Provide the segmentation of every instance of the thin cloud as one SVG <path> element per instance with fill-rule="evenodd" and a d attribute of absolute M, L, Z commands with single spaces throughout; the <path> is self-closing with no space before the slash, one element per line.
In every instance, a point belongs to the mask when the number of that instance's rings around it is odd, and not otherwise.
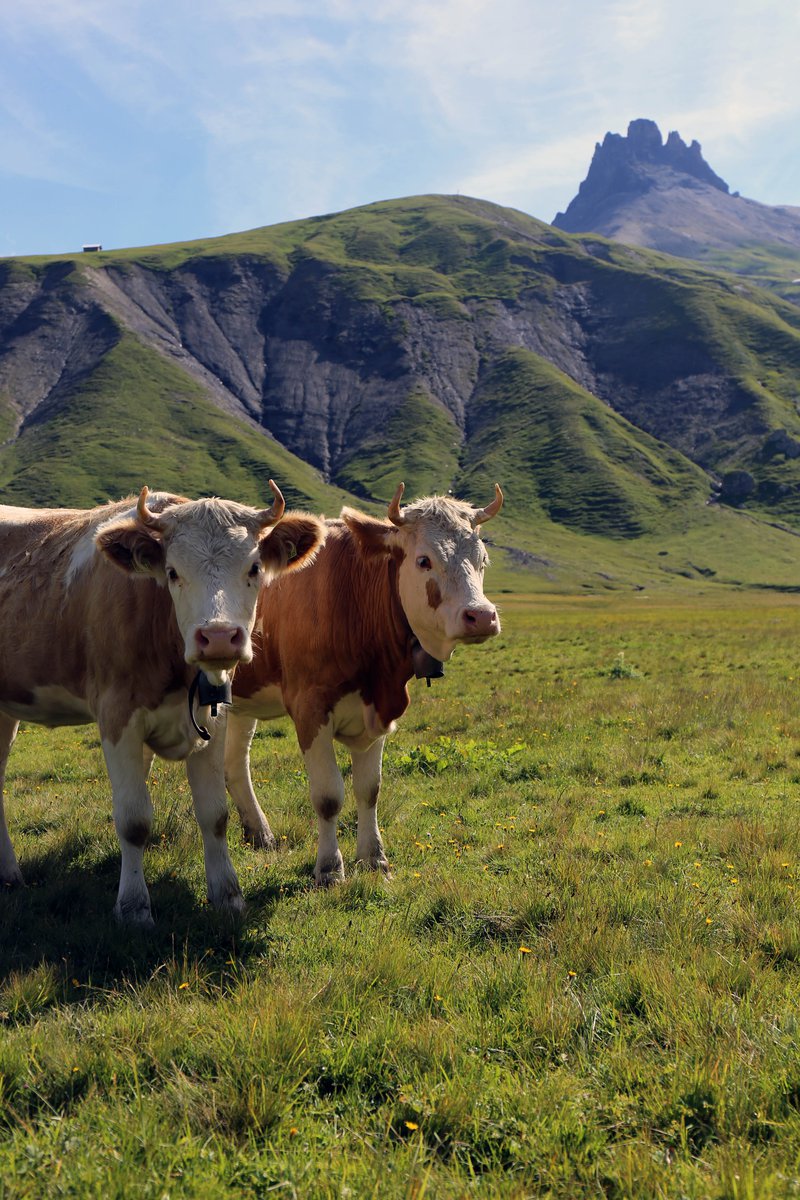
<path fill-rule="evenodd" d="M 577 183 L 585 174 L 592 151 L 592 142 L 582 133 L 518 151 L 509 151 L 505 157 L 463 180 L 463 190 L 475 196 L 497 195 L 512 198 L 531 186 L 531 182 L 545 178 L 553 185 L 567 184 L 577 191 Z M 576 179 L 576 170 L 581 175 Z"/>
<path fill-rule="evenodd" d="M 800 116 L 795 77 L 800 47 L 800 6 L 765 0 L 757 7 L 733 0 L 611 0 L 555 6 L 540 0 L 225 0 L 26 0 L 25 4 L 0 6 L 0 65 L 6 60 L 0 122 L 6 174 L 109 190 L 116 220 L 138 229 L 138 212 L 174 203 L 170 227 L 185 222 L 187 236 L 226 231 L 421 191 L 468 192 L 548 218 L 571 199 L 588 167 L 594 144 L 609 130 L 624 133 L 631 118 L 647 117 L 702 142 L 709 163 L 733 185 L 753 194 L 751 179 L 770 181 L 780 161 L 783 199 L 800 199 L 800 167 L 784 143 Z M 155 228 L 146 240 L 162 240 Z"/>

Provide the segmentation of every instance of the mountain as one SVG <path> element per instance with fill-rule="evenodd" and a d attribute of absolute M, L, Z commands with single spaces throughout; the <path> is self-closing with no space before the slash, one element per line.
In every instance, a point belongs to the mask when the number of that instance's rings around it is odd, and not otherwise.
<path fill-rule="evenodd" d="M 403 477 L 410 495 L 449 488 L 482 503 L 499 478 L 509 500 L 496 534 L 501 567 L 515 583 L 598 586 L 676 577 L 794 584 L 800 520 L 800 310 L 761 289 L 689 262 L 599 238 L 566 234 L 519 212 L 465 197 L 422 196 L 198 242 L 124 251 L 0 261 L 0 497 L 5 503 L 87 504 L 148 485 L 262 502 L 272 475 L 292 502 L 331 513 L 348 501 L 379 511 Z"/>
<path fill-rule="evenodd" d="M 800 207 L 765 205 L 730 192 L 728 185 L 707 165 L 697 140 L 687 146 L 677 132 L 670 132 L 665 143 L 655 122 L 641 119 L 630 122 L 626 136 L 608 132 L 596 149 L 586 178 L 565 212 L 556 214 L 553 225 L 568 232 L 595 232 L 630 245 L 643 246 L 755 276 L 779 290 L 787 299 L 800 300 L 800 261 Z"/>

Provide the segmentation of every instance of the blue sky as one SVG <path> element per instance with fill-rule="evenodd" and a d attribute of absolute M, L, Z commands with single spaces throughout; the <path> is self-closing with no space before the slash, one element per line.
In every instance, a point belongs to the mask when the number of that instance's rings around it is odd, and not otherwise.
<path fill-rule="evenodd" d="M 569 202 L 586 174 L 595 143 L 609 130 L 624 133 L 631 118 L 646 117 L 701 143 L 708 162 L 736 191 L 764 203 L 800 205 L 800 4 L 792 0 L 502 0 L 19 0 L 0 2 L 0 255 L 63 252 L 96 240 L 108 248 L 168 242 L 221 234 L 416 193 L 463 193 L 512 206 L 548 221 Z"/>

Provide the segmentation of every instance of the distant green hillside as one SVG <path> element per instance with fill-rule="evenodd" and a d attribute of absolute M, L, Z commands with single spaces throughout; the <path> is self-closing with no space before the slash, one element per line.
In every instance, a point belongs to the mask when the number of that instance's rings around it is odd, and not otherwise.
<path fill-rule="evenodd" d="M 749 278 L 758 285 L 769 289 L 784 299 L 792 302 L 796 305 L 800 304 L 800 249 L 774 243 L 758 243 L 754 242 L 734 248 L 710 248 L 698 258 L 711 268 L 739 274 Z"/>
<path fill-rule="evenodd" d="M 568 235 L 521 213 L 469 198 L 430 196 L 378 203 L 349 211 L 195 243 L 0 263 L 0 498 L 8 503 L 87 504 L 149 485 L 196 494 L 215 492 L 261 503 L 271 474 L 294 504 L 333 513 L 346 501 L 380 511 L 402 477 L 410 495 L 449 490 L 485 504 L 497 478 L 509 499 L 495 535 L 501 571 L 524 586 L 620 586 L 715 580 L 788 586 L 798 583 L 796 536 L 776 526 L 800 526 L 800 310 L 748 282 L 690 262 L 584 235 Z M 722 500 L 745 506 L 749 517 L 707 503 L 722 485 Z"/>

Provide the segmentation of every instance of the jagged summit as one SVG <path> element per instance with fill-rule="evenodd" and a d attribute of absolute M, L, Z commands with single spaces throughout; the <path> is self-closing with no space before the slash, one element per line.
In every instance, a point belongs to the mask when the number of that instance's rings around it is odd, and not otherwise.
<path fill-rule="evenodd" d="M 713 171 L 703 157 L 700 143 L 694 139 L 688 146 L 677 131 L 670 131 L 665 143 L 656 122 L 648 119 L 636 119 L 629 123 L 627 136 L 607 131 L 602 143 L 597 143 L 587 177 L 581 184 L 577 195 L 564 213 L 558 213 L 553 224 L 569 232 L 598 230 L 598 222 L 607 219 L 608 211 L 629 198 L 639 196 L 653 189 L 690 185 L 696 181 L 729 195 L 729 185 Z"/>
<path fill-rule="evenodd" d="M 623 185 L 627 182 L 645 181 L 650 185 L 654 183 L 653 167 L 660 167 L 694 178 L 727 194 L 729 190 L 728 184 L 713 171 L 703 157 L 700 143 L 694 139 L 688 147 L 677 131 L 671 131 L 663 144 L 659 128 L 653 120 L 637 119 L 629 123 L 627 137 L 607 132 L 602 145 L 597 145 L 587 179 L 579 190 L 598 191 L 609 184 Z"/>
<path fill-rule="evenodd" d="M 669 133 L 665 142 L 656 123 L 648 119 L 631 120 L 626 136 L 610 132 L 597 144 L 587 176 L 566 211 L 557 214 L 552 224 L 568 232 L 596 232 L 623 242 L 694 258 L 703 258 L 710 249 L 725 249 L 756 243 L 800 247 L 800 220 L 796 209 L 765 206 L 730 192 L 728 185 L 705 161 L 698 140 L 687 144 L 676 130 Z"/>

